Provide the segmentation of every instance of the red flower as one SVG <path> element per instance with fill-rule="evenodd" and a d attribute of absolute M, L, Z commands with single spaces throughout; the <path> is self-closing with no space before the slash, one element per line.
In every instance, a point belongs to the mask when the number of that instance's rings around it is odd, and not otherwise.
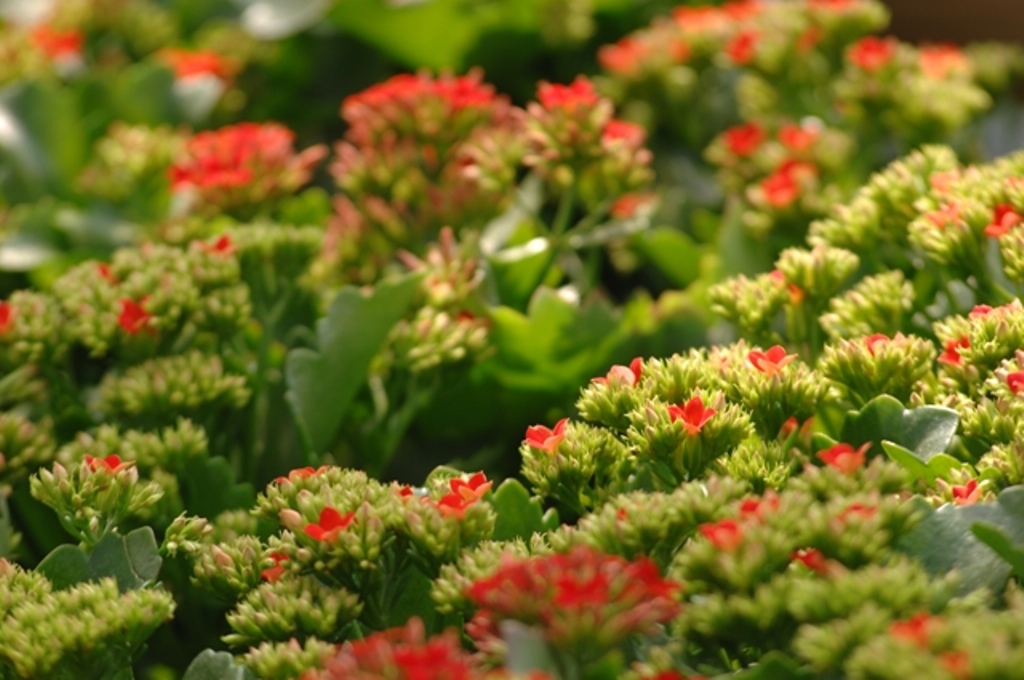
<path fill-rule="evenodd" d="M 742 66 L 750 63 L 754 59 L 757 44 L 759 39 L 759 34 L 751 29 L 738 32 L 725 47 L 725 51 L 727 55 L 734 64 Z"/>
<path fill-rule="evenodd" d="M 567 554 L 556 554 L 519 558 L 505 558 L 491 575 L 477 579 L 465 591 L 467 597 L 482 611 L 487 611 L 487 628 L 493 630 L 501 621 L 510 619 L 541 627 L 548 641 L 555 645 L 569 641 L 600 639 L 611 647 L 637 633 L 647 632 L 675 616 L 680 608 L 676 598 L 681 587 L 678 583 L 662 578 L 655 563 L 643 557 L 631 562 L 619 556 L 606 555 L 588 546 L 576 546 Z"/>
<path fill-rule="evenodd" d="M 937 359 L 940 363 L 959 366 L 962 362 L 962 358 L 959 351 L 970 347 L 969 339 L 966 335 L 957 339 L 948 340 L 945 344 L 945 348 L 943 352 Z"/>
<path fill-rule="evenodd" d="M 333 507 L 326 507 L 320 512 L 318 524 L 308 523 L 304 529 L 305 533 L 316 540 L 322 542 L 328 542 L 332 541 L 351 524 L 355 517 L 355 513 L 351 512 L 343 515 Z"/>
<path fill-rule="evenodd" d="M 41 24 L 31 32 L 30 37 L 33 44 L 50 58 L 55 60 L 70 57 L 78 57 L 81 53 L 84 39 L 81 33 L 74 30 L 58 31 L 47 25 Z"/>
<path fill-rule="evenodd" d="M 971 505 L 977 502 L 981 498 L 982 490 L 976 479 L 972 479 L 963 485 L 955 485 L 951 486 L 952 498 L 955 505 Z"/>
<path fill-rule="evenodd" d="M 877 507 L 866 505 L 860 502 L 856 502 L 849 505 L 838 515 L 838 519 L 843 522 L 847 521 L 852 517 L 857 517 L 864 520 L 872 518 L 877 512 Z"/>
<path fill-rule="evenodd" d="M 812 548 L 795 550 L 791 555 L 790 559 L 797 562 L 821 575 L 827 575 L 829 571 L 829 564 L 823 553 L 816 549 Z"/>
<path fill-rule="evenodd" d="M 165 48 L 156 55 L 173 70 L 177 78 L 182 79 L 208 74 L 223 79 L 228 79 L 232 77 L 237 69 L 230 61 L 221 55 L 211 50 L 190 50 L 178 48 Z"/>
<path fill-rule="evenodd" d="M 111 284 L 116 284 L 117 280 L 113 273 L 108 263 L 98 263 L 96 268 L 100 277 Z"/>
<path fill-rule="evenodd" d="M 694 396 L 683 405 L 668 405 L 668 412 L 671 422 L 681 421 L 688 434 L 694 436 L 700 433 L 703 427 L 717 412 L 710 407 L 706 407 L 699 396 Z"/>
<path fill-rule="evenodd" d="M 732 552 L 742 545 L 744 539 L 742 526 L 734 520 L 727 519 L 716 522 L 699 525 L 699 532 L 705 537 L 718 549 L 727 552 Z"/>
<path fill-rule="evenodd" d="M 933 223 L 937 228 L 945 228 L 949 226 L 957 225 L 961 222 L 960 207 L 958 203 L 954 202 L 944 204 L 940 209 L 926 213 L 924 217 Z"/>
<path fill-rule="evenodd" d="M 692 33 L 715 32 L 728 28 L 732 23 L 732 18 L 719 8 L 711 6 L 700 6 L 694 7 L 680 6 L 673 9 L 673 19 L 682 30 Z"/>
<path fill-rule="evenodd" d="M 748 359 L 755 368 L 770 377 L 777 375 L 786 366 L 797 358 L 797 354 L 787 354 L 785 348 L 779 345 L 775 345 L 765 352 L 758 349 L 753 350 L 748 353 Z"/>
<path fill-rule="evenodd" d="M 631 362 L 629 366 L 613 365 L 605 377 L 592 378 L 591 382 L 596 384 L 609 385 L 625 385 L 629 387 L 635 386 L 640 380 L 642 372 L 643 362 L 642 358 L 636 357 Z"/>
<path fill-rule="evenodd" d="M 971 677 L 970 664 L 970 657 L 968 653 L 964 651 L 943 651 L 938 656 L 939 660 L 946 671 L 952 675 L 958 680 L 966 680 Z"/>
<path fill-rule="evenodd" d="M 975 305 L 969 313 L 969 318 L 977 318 L 986 316 L 995 310 L 994 308 L 988 305 L 980 304 L 979 305 Z"/>
<path fill-rule="evenodd" d="M 618 43 L 602 46 L 598 52 L 598 62 L 604 69 L 613 73 L 627 75 L 637 72 L 650 55 L 651 49 L 648 44 L 632 37 L 628 36 L 623 38 Z"/>
<path fill-rule="evenodd" d="M 539 85 L 537 96 L 542 107 L 549 110 L 557 108 L 573 110 L 580 106 L 589 107 L 595 106 L 599 100 L 591 82 L 583 76 L 579 76 L 569 85 L 554 84 L 543 82 Z"/>
<path fill-rule="evenodd" d="M 291 470 L 287 476 L 288 477 L 280 476 L 274 479 L 277 484 L 288 482 L 294 483 L 299 480 L 308 478 L 323 472 L 328 469 L 328 466 L 321 466 L 319 469 L 308 466 L 301 468 Z"/>
<path fill-rule="evenodd" d="M 371 634 L 364 638 L 348 642 L 338 648 L 336 655 L 324 662 L 322 671 L 301 676 L 319 680 L 334 680 L 364 678 L 393 678 L 403 680 L 471 680 L 477 677 L 470 655 L 463 650 L 458 635 L 452 630 L 427 639 L 422 621 L 418 618 L 413 618 L 402 627 Z"/>
<path fill-rule="evenodd" d="M 739 506 L 739 511 L 742 518 L 747 519 L 755 519 L 762 520 L 766 514 L 777 511 L 780 503 L 778 496 L 771 492 L 762 498 L 750 498 L 742 500 Z"/>
<path fill-rule="evenodd" d="M 145 298 L 139 302 L 129 299 L 123 299 L 120 301 L 121 307 L 121 312 L 118 319 L 118 323 L 124 331 L 130 335 L 134 335 L 144 330 L 155 335 L 155 329 L 149 323 L 154 317 L 144 309 Z"/>
<path fill-rule="evenodd" d="M 866 453 L 871 446 L 870 442 L 861 445 L 856 451 L 850 444 L 840 443 L 817 453 L 818 457 L 829 466 L 836 468 L 846 474 L 852 474 L 864 466 Z"/>
<path fill-rule="evenodd" d="M 269 556 L 274 562 L 274 566 L 264 569 L 261 573 L 261 578 L 266 581 L 273 583 L 277 582 L 285 572 L 286 568 L 283 566 L 283 562 L 289 560 L 289 557 L 284 553 L 272 552 Z"/>
<path fill-rule="evenodd" d="M 13 326 L 15 315 L 15 309 L 9 302 L 5 301 L 0 303 L 0 335 L 7 333 Z"/>
<path fill-rule="evenodd" d="M 824 10 L 841 11 L 853 6 L 853 0 L 809 0 L 809 6 L 816 9 Z"/>
<path fill-rule="evenodd" d="M 532 426 L 527 428 L 524 443 L 534 448 L 542 450 L 553 454 L 565 435 L 564 431 L 569 418 L 564 418 L 558 421 L 553 429 L 540 425 Z"/>
<path fill-rule="evenodd" d="M 1007 384 L 1012 393 L 1016 395 L 1020 393 L 1024 388 L 1024 371 L 1017 371 L 1007 374 L 1006 379 Z"/>
<path fill-rule="evenodd" d="M 936 192 L 942 195 L 948 195 L 954 181 L 958 180 L 960 176 L 959 171 L 947 171 L 943 172 L 937 172 L 932 174 L 929 179 L 929 183 Z"/>
<path fill-rule="evenodd" d="M 116 454 L 112 454 L 104 458 L 99 458 L 87 455 L 84 457 L 84 461 L 91 471 L 96 472 L 104 470 L 112 474 L 115 474 L 134 465 L 134 461 L 126 461 L 122 462 L 121 458 Z"/>
<path fill-rule="evenodd" d="M 723 134 L 724 141 L 730 152 L 737 156 L 746 157 L 754 153 L 764 141 L 766 136 L 763 128 L 756 123 L 747 123 L 729 128 Z"/>
<path fill-rule="evenodd" d="M 492 488 L 492 482 L 487 480 L 484 472 L 477 472 L 467 480 L 460 478 L 453 478 L 449 481 L 451 492 L 468 500 L 479 500 Z"/>
<path fill-rule="evenodd" d="M 957 72 L 964 73 L 970 69 L 970 62 L 960 49 L 956 46 L 951 44 L 942 45 L 926 46 L 920 48 L 919 57 L 919 62 L 924 75 L 932 79 L 939 80 Z"/>
<path fill-rule="evenodd" d="M 198 133 L 188 140 L 184 158 L 172 166 L 169 171 L 172 187 L 176 191 L 191 187 L 215 204 L 264 199 L 275 191 L 295 190 L 308 181 L 314 165 L 326 155 L 326 148 L 318 145 L 297 154 L 294 149 L 294 133 L 283 126 L 271 123 L 261 124 L 246 122 L 214 130 Z M 243 193 L 239 198 L 238 191 L 246 189 L 254 196 Z"/>
<path fill-rule="evenodd" d="M 892 61 L 896 50 L 896 42 L 890 38 L 881 39 L 870 35 L 860 40 L 849 48 L 847 52 L 847 57 L 850 62 L 865 71 L 874 72 L 880 70 Z"/>
<path fill-rule="evenodd" d="M 877 346 L 886 344 L 890 342 L 890 338 L 886 334 L 877 333 L 869 336 L 865 337 L 863 341 L 869 352 L 872 356 L 876 356 Z"/>
<path fill-rule="evenodd" d="M 609 212 L 612 217 L 620 220 L 629 219 L 635 216 L 640 210 L 645 209 L 654 204 L 657 199 L 656 195 L 651 193 L 640 193 L 632 192 L 620 196 L 612 205 Z"/>
<path fill-rule="evenodd" d="M 638 146 L 642 145 L 646 133 L 642 126 L 629 122 L 616 119 L 612 119 L 606 125 L 602 133 L 602 140 L 606 143 L 611 143 L 622 141 L 629 146 Z"/>
<path fill-rule="evenodd" d="M 814 165 L 806 162 L 787 160 L 776 168 L 774 172 L 763 180 L 759 186 L 765 201 L 773 207 L 782 209 L 788 207 L 798 199 L 802 191 L 801 179 L 815 175 L 817 171 Z"/>
<path fill-rule="evenodd" d="M 825 32 L 818 26 L 810 26 L 799 35 L 796 42 L 797 50 L 802 53 L 806 53 L 813 49 L 820 41 Z"/>
<path fill-rule="evenodd" d="M 798 286 L 792 283 L 788 283 L 783 272 L 777 269 L 770 271 L 769 276 L 781 286 L 785 286 L 788 290 L 790 294 L 790 300 L 791 304 L 797 305 L 801 304 L 805 296 L 805 292 Z"/>
<path fill-rule="evenodd" d="M 909 619 L 902 621 L 895 621 L 890 624 L 889 633 L 893 638 L 908 642 L 920 648 L 927 649 L 929 645 L 930 632 L 938 621 L 929 614 L 923 612 L 914 615 Z"/>
<path fill-rule="evenodd" d="M 434 504 L 443 517 L 462 520 L 464 518 L 466 509 L 473 505 L 477 500 L 465 497 L 457 493 L 448 493 Z"/>
<path fill-rule="evenodd" d="M 805 128 L 797 125 L 784 125 L 780 130 L 778 134 L 779 141 L 790 150 L 799 153 L 807 152 L 817 140 L 820 134 L 818 130 Z"/>
<path fill-rule="evenodd" d="M 200 248 L 204 251 L 211 254 L 219 255 L 223 257 L 227 257 L 231 255 L 236 251 L 230 235 L 226 234 L 219 237 L 215 242 L 211 244 L 204 241 L 200 243 Z"/>
<path fill-rule="evenodd" d="M 995 207 L 993 222 L 986 226 L 984 233 L 988 236 L 994 238 L 998 238 L 1008 233 L 1016 226 L 1024 222 L 1024 216 L 1018 214 L 1012 206 L 1005 204 L 1000 204 Z"/>

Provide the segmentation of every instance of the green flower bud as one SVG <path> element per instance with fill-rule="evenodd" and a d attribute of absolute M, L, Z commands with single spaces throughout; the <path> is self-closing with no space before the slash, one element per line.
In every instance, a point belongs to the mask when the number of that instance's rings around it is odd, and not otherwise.
<path fill-rule="evenodd" d="M 264 642 L 250 649 L 242 658 L 248 668 L 260 678 L 267 680 L 291 680 L 310 670 L 321 668 L 324 659 L 336 654 L 337 646 L 310 636 L 302 645 L 294 638 L 286 642 Z"/>
<path fill-rule="evenodd" d="M 182 552 L 193 557 L 197 556 L 209 544 L 214 529 L 206 518 L 190 517 L 182 514 L 173 521 L 166 531 L 161 550 L 173 557 Z"/>
<path fill-rule="evenodd" d="M 859 266 L 859 258 L 853 253 L 844 249 L 825 246 L 815 246 L 811 251 L 793 248 L 783 251 L 776 263 L 777 269 L 782 272 L 787 282 L 796 286 L 817 306 L 821 305 L 840 291 Z"/>
<path fill-rule="evenodd" d="M 247 403 L 250 395 L 245 376 L 226 374 L 221 357 L 208 355 L 193 350 L 179 356 L 154 358 L 119 372 L 107 373 L 99 387 L 99 409 L 109 416 L 130 419 L 154 418 L 170 412 L 192 417 L 202 415 L 209 417 L 209 412 L 224 408 L 240 409 Z"/>
<path fill-rule="evenodd" d="M 896 270 L 864 278 L 849 290 L 829 301 L 829 312 L 821 316 L 819 320 L 823 329 L 833 339 L 845 338 L 852 339 L 880 333 L 891 335 L 898 333 L 904 328 L 913 310 L 914 294 L 912 283 L 906 281 L 902 271 Z"/>
<path fill-rule="evenodd" d="M 764 274 L 750 280 L 742 275 L 711 287 L 708 291 L 708 297 L 713 311 L 735 325 L 742 336 L 758 344 L 773 344 L 778 341 L 779 336 L 775 329 L 780 312 L 791 299 L 791 294 L 784 282 L 770 274 Z"/>
<path fill-rule="evenodd" d="M 687 402 L 674 405 L 653 400 L 630 414 L 631 426 L 626 437 L 635 452 L 638 470 L 649 469 L 665 488 L 675 488 L 680 482 L 698 478 L 712 462 L 731 451 L 753 433 L 750 417 L 741 407 L 726 402 L 723 394 L 696 391 Z"/>
<path fill-rule="evenodd" d="M 111 673 L 128 668 L 142 644 L 165 621 L 171 618 L 174 607 L 173 597 L 163 590 L 143 589 L 119 593 L 115 579 L 107 578 L 94 583 L 83 583 L 52 593 L 34 591 L 35 597 L 22 600 L 10 609 L 0 629 L 0 663 L 9 664 L 20 678 L 72 677 L 84 667 L 93 670 L 108 668 Z M 0 590 L 5 579 L 0 575 Z"/>
<path fill-rule="evenodd" d="M 542 442 L 529 438 L 519 447 L 522 458 L 522 473 L 539 496 L 553 497 L 578 514 L 604 503 L 612 492 L 611 485 L 629 462 L 629 450 L 607 430 L 582 423 L 563 422 L 556 426 L 552 438 Z"/>
<path fill-rule="evenodd" d="M 359 617 L 362 609 L 358 596 L 345 590 L 326 586 L 312 576 L 281 579 L 275 582 L 263 584 L 248 594 L 226 618 L 233 632 L 223 637 L 224 642 L 233 646 L 250 646 L 264 641 L 283 642 L 293 638 L 317 637 L 328 640 L 336 639 L 342 627 Z"/>
<path fill-rule="evenodd" d="M 752 438 L 743 442 L 728 456 L 718 459 L 715 466 L 716 471 L 730 478 L 746 482 L 757 493 L 763 493 L 769 489 L 781 489 L 796 472 L 800 459 L 776 442 L 765 442 L 759 439 Z"/>
<path fill-rule="evenodd" d="M 474 609 L 465 591 L 475 581 L 489 575 L 495 571 L 503 559 L 510 557 L 524 557 L 533 553 L 524 541 L 500 542 L 487 540 L 463 551 L 455 562 L 441 565 L 439 577 L 435 580 L 431 589 L 431 598 L 439 612 L 445 615 L 460 612 L 468 616 Z"/>
<path fill-rule="evenodd" d="M 28 291 L 17 291 L 10 296 L 9 300 L 0 304 L 0 366 L 9 371 L 27 364 L 58 362 L 66 352 L 67 344 L 61 331 L 64 322 L 57 301 L 49 295 Z"/>
<path fill-rule="evenodd" d="M 158 484 L 151 482 L 139 482 L 138 471 L 132 462 L 122 462 L 118 456 L 112 454 L 106 458 L 87 457 L 79 464 L 66 468 L 59 463 L 54 463 L 52 470 L 41 470 L 29 480 L 32 495 L 55 511 L 64 528 L 87 547 L 92 546 L 129 516 L 136 515 L 159 500 L 164 492 Z"/>
<path fill-rule="evenodd" d="M 881 334 L 877 334 L 857 340 L 839 340 L 838 344 L 827 345 L 817 369 L 833 382 L 835 388 L 858 408 L 877 396 L 884 394 L 892 395 L 905 404 L 909 402 L 910 395 L 916 384 L 930 374 L 936 353 L 932 342 L 920 338 L 898 334 L 891 339 Z"/>
<path fill-rule="evenodd" d="M 2 411 L 0 415 L 0 482 L 10 484 L 14 482 L 52 460 L 55 455 L 55 444 L 52 433 L 52 424 L 47 420 L 37 424 L 15 411 Z"/>

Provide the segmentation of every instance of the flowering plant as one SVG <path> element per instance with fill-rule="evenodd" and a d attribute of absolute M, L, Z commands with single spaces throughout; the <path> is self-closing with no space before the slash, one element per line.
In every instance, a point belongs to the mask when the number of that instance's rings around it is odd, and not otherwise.
<path fill-rule="evenodd" d="M 882 35 L 888 12 L 875 0 L 804 0 L 679 7 L 641 27 L 632 3 L 544 0 L 521 15 L 503 8 L 387 7 L 368 1 L 184 5 L 135 0 L 57 0 L 0 10 L 0 217 L 0 678 L 661 678 L 1007 678 L 1019 673 L 1022 626 L 1024 419 L 1024 155 L 983 160 L 976 125 L 1009 91 L 1024 62 L 1013 46 L 910 45 Z M 510 64 L 556 52 L 568 71 L 502 73 L 481 46 L 529 36 Z M 434 20 L 451 35 L 417 47 Z M 593 57 L 604 73 L 588 78 L 574 60 Z M 338 74 L 339 57 L 366 67 Z"/>

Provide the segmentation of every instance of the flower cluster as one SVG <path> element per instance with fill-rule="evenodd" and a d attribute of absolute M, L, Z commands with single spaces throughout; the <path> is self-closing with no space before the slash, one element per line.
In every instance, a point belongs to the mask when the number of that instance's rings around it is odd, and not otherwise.
<path fill-rule="evenodd" d="M 507 559 L 491 574 L 472 583 L 467 590 L 467 596 L 479 608 L 471 626 L 478 645 L 488 646 L 487 638 L 511 621 L 539 628 L 544 638 L 559 652 L 584 663 L 596 660 L 601 655 L 621 645 L 634 635 L 652 633 L 658 625 L 670 621 L 679 611 L 678 597 L 682 590 L 681 584 L 662 577 L 653 562 L 642 558 L 630 561 L 581 546 L 563 554 Z"/>
<path fill-rule="evenodd" d="M 235 213 L 246 216 L 279 198 L 293 192 L 309 182 L 313 167 L 322 160 L 328 151 L 322 146 L 314 146 L 297 153 L 294 148 L 294 133 L 279 124 L 240 123 L 213 131 L 197 133 L 187 140 L 184 151 L 168 171 L 173 191 L 188 201 L 193 210 L 203 213 Z"/>
<path fill-rule="evenodd" d="M 502 211 L 515 182 L 515 169 L 523 152 L 517 138 L 519 111 L 483 81 L 481 72 L 475 71 L 463 76 L 399 75 L 344 100 L 340 114 L 349 127 L 343 140 L 336 145 L 331 172 L 343 193 L 335 199 L 336 216 L 332 225 L 342 267 L 361 248 L 360 262 L 376 249 L 381 257 L 390 258 L 395 245 L 419 250 L 421 240 L 446 226 L 461 228 L 479 226 Z"/>

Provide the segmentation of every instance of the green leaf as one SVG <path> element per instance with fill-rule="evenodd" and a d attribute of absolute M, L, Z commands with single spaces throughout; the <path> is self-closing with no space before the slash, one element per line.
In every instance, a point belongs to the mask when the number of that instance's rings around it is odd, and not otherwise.
<path fill-rule="evenodd" d="M 855 446 L 872 441 L 874 452 L 880 452 L 882 440 L 888 440 L 905 448 L 925 464 L 934 456 L 944 452 L 948 447 L 957 429 L 959 417 L 956 411 L 945 407 L 928 405 L 912 409 L 904 409 L 900 401 L 889 395 L 881 395 L 869 401 L 860 411 L 849 412 L 842 428 L 841 441 Z"/>
<path fill-rule="evenodd" d="M 433 606 L 430 594 L 434 582 L 415 567 L 410 566 L 404 570 L 396 577 L 396 583 L 392 585 L 391 592 L 396 595 L 385 613 L 388 627 L 404 626 L 411 617 L 418 617 L 423 620 L 428 630 L 437 630 L 441 617 Z"/>
<path fill-rule="evenodd" d="M 620 314 L 604 302 L 585 303 L 579 306 L 563 299 L 553 290 L 542 288 L 537 291 L 525 315 L 507 307 L 500 307 L 492 313 L 492 328 L 491 339 L 497 353 L 478 367 L 481 372 L 493 378 L 504 388 L 517 391 L 537 391 L 557 394 L 575 391 L 592 377 L 604 373 L 624 340 Z"/>
<path fill-rule="evenodd" d="M 339 292 L 328 313 L 317 325 L 318 350 L 303 348 L 292 349 L 286 360 L 287 399 L 294 415 L 308 453 L 320 454 L 332 444 L 348 408 L 367 379 L 371 362 L 381 348 L 392 328 L 405 314 L 411 304 L 419 286 L 419 276 L 410 275 L 381 283 L 368 293 L 351 285 Z"/>
<path fill-rule="evenodd" d="M 174 89 L 175 75 L 166 65 L 153 61 L 143 61 L 127 66 L 121 70 L 110 86 L 110 106 L 119 119 L 131 124 L 159 125 L 184 122 L 184 117 L 175 96 Z"/>
<path fill-rule="evenodd" d="M 505 541 L 517 538 L 529 539 L 536 532 L 544 533 L 545 525 L 543 511 L 540 500 L 531 496 L 527 490 L 518 480 L 508 479 L 500 485 L 489 501 L 498 515 L 493 535 L 493 540 Z"/>
<path fill-rule="evenodd" d="M 216 652 L 211 649 L 207 649 L 196 656 L 185 672 L 181 680 L 256 680 L 256 676 L 245 666 L 237 664 L 233 656 L 227 652 Z"/>
<path fill-rule="evenodd" d="M 1014 575 L 1019 580 L 1024 579 L 1024 550 L 1013 543 L 1000 528 L 983 522 L 979 522 L 971 525 L 971 530 L 975 536 L 993 550 L 1010 565 Z"/>
<path fill-rule="evenodd" d="M 913 475 L 915 479 L 922 479 L 932 483 L 935 478 L 934 474 L 927 464 L 918 459 L 911 451 L 897 444 L 884 440 L 881 444 L 885 452 L 891 460 L 898 463 L 905 469 Z"/>
<path fill-rule="evenodd" d="M 47 194 L 66 195 L 73 193 L 73 182 L 86 160 L 87 142 L 78 105 L 71 91 L 59 88 L 52 83 L 30 82 L 6 88 L 0 92 L 0 194 L 9 204 L 36 200 Z"/>
<path fill-rule="evenodd" d="M 183 474 L 179 475 L 185 508 L 191 514 L 212 518 L 226 510 L 249 508 L 255 501 L 256 495 L 250 483 L 236 483 L 234 474 L 228 461 L 221 457 L 194 457 L 187 461 Z"/>
<path fill-rule="evenodd" d="M 967 506 L 945 505 L 933 511 L 922 499 L 917 501 L 922 511 L 929 514 L 916 528 L 899 543 L 901 549 L 921 561 L 922 565 L 933 575 L 942 576 L 955 569 L 960 577 L 959 590 L 962 595 L 983 587 L 994 593 L 1002 592 L 1011 573 L 1011 567 L 1001 556 L 978 538 L 972 528 L 980 523 L 998 529 L 1011 545 L 1024 545 L 1024 487 L 1018 486 L 1004 490 L 999 496 L 997 503 L 986 503 Z M 991 538 L 991 533 L 986 534 L 984 528 L 981 533 Z"/>
<path fill-rule="evenodd" d="M 150 527 L 141 527 L 124 536 L 114 533 L 108 534 L 98 543 L 88 561 L 92 578 L 97 579 L 114 576 L 121 592 L 138 589 L 156 581 L 162 562 L 153 532 Z"/>
<path fill-rule="evenodd" d="M 543 631 L 537 627 L 533 627 L 518 621 L 508 620 L 503 622 L 500 630 L 503 641 L 507 648 L 507 670 L 511 673 L 517 675 L 527 675 L 539 670 L 557 677 L 559 668 L 544 637 Z"/>
<path fill-rule="evenodd" d="M 65 544 L 57 547 L 38 564 L 36 570 L 44 575 L 53 585 L 55 589 L 61 590 L 90 579 L 92 574 L 88 555 L 82 549 L 77 546 Z"/>
<path fill-rule="evenodd" d="M 467 3 L 463 0 L 433 0 L 426 2 L 398 4 L 381 0 L 347 0 L 336 3 L 329 19 L 341 29 L 372 45 L 391 58 L 413 68 L 464 70 L 471 63 L 488 66 L 486 56 L 474 53 L 484 50 L 509 47 L 509 40 L 515 38 L 516 51 L 503 50 L 507 60 L 525 61 L 540 45 L 536 30 L 539 22 L 538 2 L 531 0 L 519 0 L 513 2 Z"/>
<path fill-rule="evenodd" d="M 330 10 L 331 0 L 236 0 L 236 4 L 241 4 L 246 6 L 240 18 L 243 28 L 253 36 L 262 40 L 279 40 L 311 27 L 317 23 Z"/>
<path fill-rule="evenodd" d="M 502 304 L 515 309 L 525 308 L 534 293 L 550 261 L 550 244 L 547 239 L 536 237 L 523 244 L 505 249 L 487 256 L 487 261 L 498 299 Z"/>
<path fill-rule="evenodd" d="M 802 667 L 793 659 L 780 652 L 769 652 L 760 662 L 738 673 L 718 677 L 723 678 L 727 677 L 739 680 L 798 680 L 802 678 L 814 678 L 818 676 L 808 669 Z"/>
<path fill-rule="evenodd" d="M 635 236 L 632 240 L 632 246 L 649 260 L 673 285 L 682 288 L 692 284 L 700 275 L 700 263 L 702 251 L 686 234 L 669 227 L 657 227 Z"/>

